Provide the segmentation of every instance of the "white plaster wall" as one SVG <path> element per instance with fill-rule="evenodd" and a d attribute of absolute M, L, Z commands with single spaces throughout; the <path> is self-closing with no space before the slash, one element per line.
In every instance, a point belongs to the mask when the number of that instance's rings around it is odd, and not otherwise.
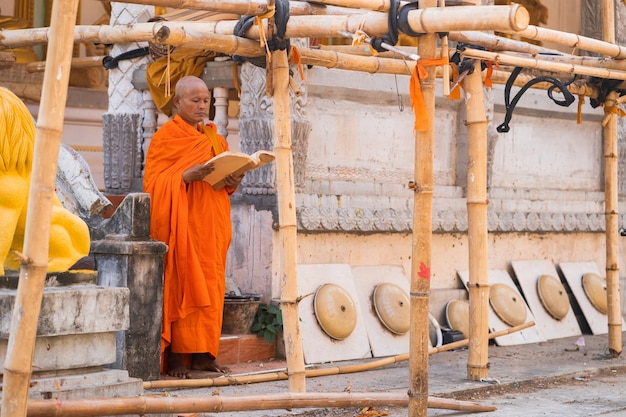
<path fill-rule="evenodd" d="M 365 74 L 349 71 L 314 68 L 308 72 L 308 88 L 307 117 L 312 123 L 307 158 L 307 177 L 311 182 L 329 180 L 341 180 L 399 184 L 404 187 L 413 176 L 415 147 L 414 124 L 414 115 L 408 95 L 409 77 L 380 74 Z M 434 169 L 438 184 L 454 184 L 456 169 L 456 143 L 457 111 L 460 101 L 453 102 L 442 98 L 438 103 L 438 113 L 435 126 L 436 132 Z M 330 189 L 330 194 L 342 190 Z"/>
<path fill-rule="evenodd" d="M 602 162 L 603 156 L 602 128 L 600 122 L 602 115 L 602 109 L 594 109 L 585 104 L 582 124 L 577 124 L 576 119 L 577 101 L 567 108 L 557 106 L 550 100 L 545 90 L 527 90 L 519 102 L 513 114 L 509 133 L 497 133 L 493 154 L 493 165 L 491 183 L 492 187 L 500 187 L 524 189 L 539 189 L 593 191 L 601 191 L 603 180 Z M 494 88 L 495 109 L 493 128 L 504 121 L 504 93 L 502 85 Z M 517 94 L 518 89 L 513 89 L 511 95 Z"/>
<path fill-rule="evenodd" d="M 405 275 L 410 278 L 412 253 L 411 242 L 412 238 L 410 234 L 364 235 L 334 234 L 330 240 L 327 235 L 313 234 L 299 234 L 297 255 L 299 263 L 347 263 L 354 266 L 392 265 L 402 267 Z M 547 259 L 554 263 L 591 261 L 596 263 L 601 270 L 605 270 L 605 238 L 603 233 L 545 234 L 507 233 L 489 234 L 488 243 L 489 269 L 510 269 L 511 260 Z M 456 275 L 458 270 L 469 270 L 467 234 L 433 234 L 432 242 L 431 289 L 463 288 Z M 625 260 L 626 250 L 622 249 L 621 258 Z"/>

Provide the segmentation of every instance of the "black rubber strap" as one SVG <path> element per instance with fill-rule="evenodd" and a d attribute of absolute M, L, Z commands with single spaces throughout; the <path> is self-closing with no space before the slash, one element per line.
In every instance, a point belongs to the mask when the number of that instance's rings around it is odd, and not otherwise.
<path fill-rule="evenodd" d="M 118 57 L 105 56 L 102 61 L 103 66 L 107 69 L 113 69 L 118 68 L 119 61 L 137 58 L 149 55 L 150 50 L 149 46 L 127 51 L 117 56 Z"/>
<path fill-rule="evenodd" d="M 510 131 L 509 121 L 511 121 L 514 109 L 524 93 L 533 85 L 543 82 L 551 83 L 552 85 L 548 90 L 548 96 L 554 103 L 560 106 L 567 107 L 575 101 L 573 94 L 567 89 L 567 85 L 571 84 L 575 80 L 575 76 L 571 81 L 565 83 L 553 77 L 547 76 L 540 76 L 526 83 L 514 97 L 513 100 L 510 100 L 510 91 L 517 77 L 522 70 L 522 67 L 516 67 L 512 72 L 505 86 L 505 98 L 506 113 L 504 122 L 495 129 L 499 132 L 505 133 Z M 563 96 L 563 100 L 556 99 L 553 95 L 555 89 L 558 89 Z"/>
<path fill-rule="evenodd" d="M 388 33 L 381 38 L 373 38 L 370 40 L 370 44 L 375 50 L 379 52 L 383 52 L 388 50 L 382 46 L 382 42 L 392 46 L 395 46 L 398 41 L 398 12 L 400 4 L 400 0 L 390 0 L 390 6 L 388 16 Z"/>

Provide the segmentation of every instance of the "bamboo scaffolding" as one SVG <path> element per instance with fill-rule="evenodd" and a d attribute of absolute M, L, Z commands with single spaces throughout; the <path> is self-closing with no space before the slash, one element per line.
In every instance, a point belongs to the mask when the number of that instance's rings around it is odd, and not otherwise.
<path fill-rule="evenodd" d="M 414 197 L 410 295 L 409 396 L 408 413 L 409 417 L 427 417 L 428 373 L 429 305 L 432 247 L 432 221 L 434 174 L 433 170 L 434 144 L 435 84 L 435 67 L 427 67 L 427 78 L 418 81 L 421 87 L 427 124 L 422 131 L 415 131 L 414 180 L 413 187 Z M 422 59 L 436 59 L 437 45 L 437 34 L 428 34 L 418 37 L 418 49 Z M 437 8 L 437 0 L 419 0 L 420 9 L 432 10 Z"/>
<path fill-rule="evenodd" d="M 487 191 L 487 122 L 484 105 L 483 83 L 481 75 L 481 63 L 476 61 L 473 73 L 467 76 L 464 81 L 464 88 L 466 92 L 466 119 L 465 123 L 468 128 L 467 206 L 468 218 L 469 283 L 470 325 L 469 336 L 470 340 L 467 367 L 467 375 L 469 380 L 480 380 L 488 376 L 488 309 L 489 293 L 488 264 Z"/>
<path fill-rule="evenodd" d="M 78 0 L 53 3 L 51 22 L 51 35 L 47 51 L 49 67 L 44 76 L 40 111 L 37 124 L 24 239 L 24 246 L 18 286 L 9 333 L 8 345 L 4 364 L 1 415 L 16 417 L 26 416 L 35 341 L 48 262 L 50 225 L 57 167 L 63 129 L 65 105 L 68 92 L 70 65 L 73 44 L 72 38 L 78 7 Z"/>
<path fill-rule="evenodd" d="M 408 399 L 405 393 L 344 393 L 289 393 L 240 396 L 178 397 L 159 397 L 149 396 L 126 398 L 70 400 L 33 400 L 29 402 L 28 416 L 39 417 L 83 417 L 125 415 L 135 415 L 183 413 L 212 413 L 257 410 L 333 407 L 355 407 L 388 405 L 406 406 Z M 472 402 L 430 397 L 428 403 L 429 408 L 446 409 L 470 412 L 486 412 L 495 411 L 495 407 L 487 406 Z"/>
<path fill-rule="evenodd" d="M 538 69 L 546 71 L 566 73 L 609 79 L 626 80 L 626 71 L 622 71 L 602 68 L 598 68 L 572 64 L 550 61 L 529 57 L 522 57 L 467 48 L 462 51 L 462 55 L 471 58 L 475 58 L 518 67 Z"/>
<path fill-rule="evenodd" d="M 573 50 L 577 49 L 596 53 L 610 57 L 622 59 L 626 58 L 626 48 L 609 42 L 586 37 L 579 35 L 541 27 L 530 25 L 525 29 L 520 31 L 505 30 L 501 32 L 511 33 L 524 38 L 545 42 L 549 42 L 569 47 Z"/>
<path fill-rule="evenodd" d="M 75 42 L 125 43 L 130 41 L 164 43 L 176 46 L 187 40 L 212 37 L 211 43 L 232 42 L 226 38 L 217 39 L 216 35 L 232 36 L 237 20 L 223 20 L 206 22 L 163 22 L 139 23 L 129 26 L 77 26 L 75 32 Z M 424 9 L 413 10 L 408 13 L 408 23 L 413 31 L 427 33 L 469 30 L 520 30 L 526 27 L 528 22 L 528 15 L 524 7 L 515 6 L 484 6 L 480 8 L 468 7 L 446 8 L 442 10 Z M 341 32 L 354 33 L 358 30 L 362 30 L 370 36 L 382 36 L 388 32 L 388 16 L 383 13 L 372 12 L 364 14 L 317 16 L 291 16 L 287 25 L 285 38 L 316 37 L 335 37 Z M 0 30 L 0 47 L 13 48 L 47 43 L 49 36 L 49 28 L 36 28 L 32 29 L 8 30 Z M 246 34 L 246 38 L 259 40 L 259 28 L 253 25 Z"/>
<path fill-rule="evenodd" d="M 609 94 L 605 103 L 605 110 L 607 117 L 603 122 L 605 177 L 605 197 L 606 269 L 608 320 L 609 352 L 614 357 L 619 357 L 622 351 L 622 322 L 619 269 L 619 209 L 618 136 L 618 124 L 617 115 L 611 112 L 617 104 L 618 93 L 612 90 Z M 615 43 L 615 13 L 613 0 L 602 0 L 603 39 L 607 42 Z"/>
<path fill-rule="evenodd" d="M 277 381 L 289 379 L 287 373 L 283 371 L 269 371 L 261 374 L 222 377 L 211 379 L 193 379 L 171 380 L 144 381 L 143 386 L 144 390 L 159 389 L 214 387 Z M 314 369 L 308 369 L 304 372 L 307 378 L 311 378 L 368 371 L 401 362 L 409 360 L 409 353 L 406 353 L 363 363 L 333 367 Z M 459 341 L 428 349 L 429 355 L 460 348 L 468 346 L 470 339 L 464 339 Z M 487 339 L 491 339 L 514 333 L 530 327 L 535 326 L 535 322 L 527 322 L 527 323 L 489 334 Z"/>
<path fill-rule="evenodd" d="M 289 374 L 289 384 L 290 392 L 306 392 L 306 381 L 302 343 L 299 324 L 297 273 L 297 225 L 293 163 L 292 132 L 291 124 L 289 88 L 289 67 L 287 53 L 284 49 L 272 52 L 272 59 L 274 90 L 273 104 L 274 108 L 274 132 L 275 136 L 277 197 L 279 213 L 279 224 L 278 237 L 280 244 L 280 258 L 279 272 L 281 280 L 281 309 L 283 314 L 284 336 Z"/>

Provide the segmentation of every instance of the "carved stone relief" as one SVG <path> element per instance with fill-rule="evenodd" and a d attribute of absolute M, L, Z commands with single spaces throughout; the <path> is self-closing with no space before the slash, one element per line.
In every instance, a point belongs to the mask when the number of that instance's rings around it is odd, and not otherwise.
<path fill-rule="evenodd" d="M 376 209 L 366 208 L 332 208 L 302 207 L 297 210 L 298 228 L 303 231 L 312 232 L 354 232 L 359 233 L 392 232 L 411 233 L 413 210 L 398 210 L 391 208 Z M 488 214 L 488 232 L 603 232 L 605 228 L 604 214 L 598 213 L 499 212 L 490 210 Z M 468 228 L 468 217 L 466 211 L 442 210 L 435 210 L 433 214 L 432 228 L 434 233 L 449 233 L 466 232 Z M 620 215 L 620 223 L 623 224 L 626 216 Z"/>
<path fill-rule="evenodd" d="M 130 192 L 142 190 L 142 160 L 143 154 L 141 146 L 141 118 L 139 114 L 118 114 L 104 113 L 103 118 L 103 156 L 105 192 L 113 194 L 125 194 Z"/>
<path fill-rule="evenodd" d="M 273 149 L 274 144 L 273 123 L 273 105 L 272 98 L 266 95 L 265 82 L 266 73 L 264 68 L 257 67 L 249 63 L 244 63 L 240 72 L 242 88 L 240 101 L 241 111 L 239 124 L 240 148 L 243 152 L 250 153 L 260 149 Z M 304 168 L 306 160 L 307 142 L 309 130 L 309 123 L 303 117 L 306 100 L 306 93 L 305 86 L 298 74 L 293 76 L 300 89 L 300 95 L 291 93 L 292 145 L 295 181 L 296 190 L 301 189 L 304 183 Z M 241 191 L 244 194 L 275 194 L 275 168 L 274 163 L 259 169 L 248 172 L 244 178 Z"/>

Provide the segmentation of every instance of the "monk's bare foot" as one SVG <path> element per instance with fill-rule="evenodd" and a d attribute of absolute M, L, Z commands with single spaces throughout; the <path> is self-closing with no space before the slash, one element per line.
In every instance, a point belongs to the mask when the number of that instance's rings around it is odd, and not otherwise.
<path fill-rule="evenodd" d="M 220 365 L 213 356 L 208 353 L 197 353 L 192 355 L 191 369 L 201 371 L 206 371 L 224 373 L 230 373 L 230 368 Z"/>
<path fill-rule="evenodd" d="M 172 353 L 170 352 L 168 356 L 168 367 L 167 374 L 170 376 L 185 379 L 190 379 L 189 369 L 185 366 L 183 362 L 183 358 L 182 354 Z"/>

